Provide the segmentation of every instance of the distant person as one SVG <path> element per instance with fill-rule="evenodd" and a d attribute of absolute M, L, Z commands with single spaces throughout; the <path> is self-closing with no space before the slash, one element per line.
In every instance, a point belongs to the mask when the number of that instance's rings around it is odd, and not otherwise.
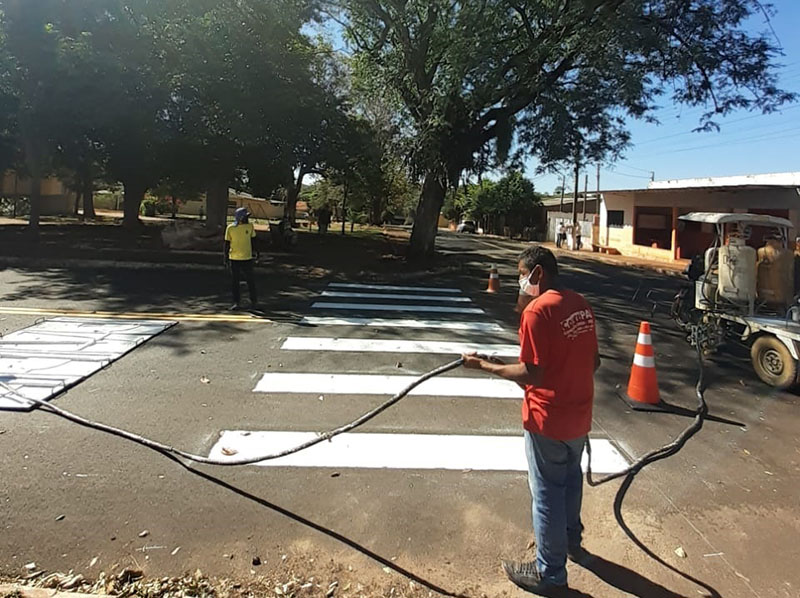
<path fill-rule="evenodd" d="M 575 229 L 575 248 L 578 250 L 582 249 L 582 239 L 581 226 L 577 225 Z"/>
<path fill-rule="evenodd" d="M 567 229 L 563 222 L 562 222 L 558 228 L 556 245 L 559 249 L 562 247 L 566 240 L 567 233 Z"/>
<path fill-rule="evenodd" d="M 331 213 L 330 209 L 327 205 L 321 207 L 318 211 L 318 229 L 320 234 L 326 234 L 329 226 L 331 222 Z"/>
<path fill-rule="evenodd" d="M 254 276 L 254 256 L 257 256 L 256 245 L 256 232 L 253 224 L 249 222 L 249 213 L 246 207 L 240 207 L 235 211 L 234 222 L 226 228 L 224 243 L 224 264 L 230 268 L 232 281 L 231 288 L 234 302 L 230 309 L 238 311 L 241 307 L 240 284 L 242 277 L 247 282 L 252 310 L 258 308 L 257 293 Z"/>

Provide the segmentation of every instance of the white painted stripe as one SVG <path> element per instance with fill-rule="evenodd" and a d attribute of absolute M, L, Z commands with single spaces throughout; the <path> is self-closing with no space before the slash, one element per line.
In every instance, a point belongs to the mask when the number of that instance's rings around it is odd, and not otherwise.
<path fill-rule="evenodd" d="M 312 305 L 312 309 L 350 310 L 353 311 L 386 311 L 409 312 L 453 313 L 466 314 L 485 314 L 484 310 L 477 308 L 471 308 L 427 305 L 374 304 L 319 302 Z"/>
<path fill-rule="evenodd" d="M 473 301 L 469 297 L 453 296 L 414 295 L 404 294 L 380 293 L 360 293 L 333 291 L 323 291 L 322 297 L 331 297 L 360 299 L 364 298 L 369 299 L 413 300 L 420 301 L 425 300 L 432 301 L 469 303 Z"/>
<path fill-rule="evenodd" d="M 320 326 L 359 326 L 379 328 L 402 328 L 425 329 L 445 329 L 455 331 L 467 331 L 501 333 L 507 332 L 503 327 L 497 324 L 488 322 L 472 322 L 460 321 L 377 318 L 367 318 L 325 317 L 309 316 L 302 319 L 301 324 Z"/>
<path fill-rule="evenodd" d="M 518 357 L 520 351 L 518 345 L 508 344 L 487 344 L 429 341 L 381 340 L 377 339 L 310 337 L 288 337 L 281 350 L 304 351 L 363 352 L 396 353 L 426 353 L 459 355 L 465 353 L 473 352 L 500 357 Z"/>
<path fill-rule="evenodd" d="M 386 375 L 295 373 L 265 373 L 255 388 L 253 392 L 331 395 L 335 394 L 354 395 L 394 395 L 416 380 L 417 376 Z M 521 399 L 524 393 L 516 384 L 505 380 L 489 378 L 440 377 L 426 381 L 412 391 L 410 395 L 510 399 Z"/>
<path fill-rule="evenodd" d="M 637 340 L 638 344 L 648 345 L 652 345 L 652 339 L 650 334 L 646 334 L 640 333 L 638 334 L 638 338 Z"/>
<path fill-rule="evenodd" d="M 418 291 L 433 292 L 455 294 L 461 294 L 461 290 L 456 288 L 449 288 L 422 286 L 401 286 L 374 284 L 337 283 L 330 283 L 327 287 L 332 288 L 359 289 L 373 290 L 402 291 Z"/>
<path fill-rule="evenodd" d="M 275 460 L 258 463 L 259 466 L 289 467 L 356 468 L 503 471 L 527 472 L 524 441 L 523 436 L 503 436 L 351 433 L 341 435 L 299 453 Z M 317 434 L 305 432 L 259 432 L 223 431 L 209 454 L 211 458 L 223 460 L 256 457 L 268 452 L 278 452 L 314 438 Z M 625 469 L 629 462 L 607 439 L 591 439 L 593 472 L 600 474 L 616 473 Z M 587 456 L 584 451 L 581 467 L 586 468 Z"/>
<path fill-rule="evenodd" d="M 655 361 L 654 357 L 650 356 L 646 356 L 635 354 L 634 357 L 634 365 L 647 368 L 655 368 Z"/>

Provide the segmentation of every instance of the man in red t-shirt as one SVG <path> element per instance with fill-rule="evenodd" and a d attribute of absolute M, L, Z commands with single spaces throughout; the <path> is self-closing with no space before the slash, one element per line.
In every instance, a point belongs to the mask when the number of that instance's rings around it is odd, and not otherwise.
<path fill-rule="evenodd" d="M 580 517 L 582 490 L 581 457 L 591 425 L 594 384 L 594 373 L 600 364 L 594 313 L 582 295 L 561 287 L 556 259 L 551 251 L 539 246 L 530 246 L 519 257 L 520 292 L 533 298 L 522 312 L 519 331 L 520 347 L 519 363 L 507 365 L 487 361 L 474 354 L 464 356 L 465 367 L 485 371 L 517 383 L 525 390 L 522 412 L 537 551 L 535 561 L 524 563 L 504 561 L 503 566 L 512 582 L 529 591 L 538 592 L 567 584 L 566 560 L 568 556 L 573 561 L 585 564 L 592 558 L 581 546 L 583 528 Z"/>

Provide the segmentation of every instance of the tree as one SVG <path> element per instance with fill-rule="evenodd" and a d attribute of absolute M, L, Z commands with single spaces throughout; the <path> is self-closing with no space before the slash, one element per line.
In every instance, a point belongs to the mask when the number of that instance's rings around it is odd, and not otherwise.
<path fill-rule="evenodd" d="M 659 97 L 671 89 L 673 102 L 709 108 L 700 121 L 700 127 L 715 127 L 714 118 L 736 109 L 773 110 L 794 97 L 778 89 L 773 66 L 779 50 L 766 34 L 751 34 L 743 28 L 750 17 L 769 9 L 756 0 L 697 0 L 690 11 L 682 0 L 657 0 L 645 3 L 632 0 L 490 0 L 472 3 L 443 0 L 340 0 L 334 3 L 362 67 L 374 80 L 373 88 L 396 99 L 411 125 L 409 134 L 413 141 L 410 162 L 423 182 L 411 243 L 411 256 L 432 255 L 438 217 L 448 188 L 456 185 L 461 172 L 471 168 L 491 151 L 492 159 L 503 164 L 514 146 L 537 157 L 544 168 L 574 158 L 576 143 L 580 143 L 583 160 L 614 159 L 628 145 L 625 117 L 649 118 Z"/>
<path fill-rule="evenodd" d="M 29 231 L 38 238 L 42 179 L 50 168 L 52 152 L 52 140 L 50 136 L 50 100 L 53 84 L 58 78 L 57 60 L 58 54 L 58 41 L 53 29 L 50 18 L 53 2 L 49 0 L 8 0 L 0 13 L 2 30 L 0 56 L 2 60 L 1 73 L 7 104 L 12 104 L 16 110 L 13 132 L 16 136 L 15 142 L 24 157 L 24 164 L 31 180 Z"/>
<path fill-rule="evenodd" d="M 294 218 L 295 206 L 305 175 L 316 170 L 320 160 L 317 153 L 333 135 L 327 130 L 338 118 L 338 98 L 329 96 L 315 78 L 316 48 L 301 29 L 315 15 L 313 2 L 298 0 L 277 0 L 270 2 L 254 0 L 180 0 L 171 4 L 176 16 L 163 36 L 162 50 L 169 65 L 170 95 L 168 125 L 173 131 L 184 158 L 176 165 L 183 179 L 193 178 L 207 189 L 207 227 L 220 230 L 226 220 L 228 187 L 233 186 L 254 190 L 263 195 L 271 195 L 279 186 L 287 189 L 287 214 Z"/>
<path fill-rule="evenodd" d="M 72 48 L 70 77 L 66 80 L 64 94 L 80 107 L 78 122 L 83 125 L 71 146 L 82 148 L 77 158 L 77 166 L 88 171 L 101 165 L 110 179 L 120 181 L 123 186 L 123 224 L 130 229 L 139 226 L 139 213 L 146 191 L 156 185 L 166 170 L 166 146 L 169 130 L 166 120 L 166 109 L 170 96 L 165 58 L 161 38 L 170 14 L 167 0 L 155 0 L 134 4 L 112 3 L 102 0 L 85 0 L 81 5 L 80 20 L 76 19 L 75 3 L 62 3 L 62 25 L 65 42 Z M 96 173 L 83 175 L 87 182 Z M 67 20 L 75 21 L 68 28 Z"/>
<path fill-rule="evenodd" d="M 540 197 L 535 192 L 533 183 L 518 172 L 512 172 L 495 182 L 489 182 L 479 186 L 474 196 L 474 200 L 470 206 L 470 213 L 476 220 L 483 220 L 485 229 L 489 232 L 500 234 L 505 227 L 509 227 L 514 235 L 521 233 L 524 228 L 534 226 L 535 209 L 540 203 Z"/>

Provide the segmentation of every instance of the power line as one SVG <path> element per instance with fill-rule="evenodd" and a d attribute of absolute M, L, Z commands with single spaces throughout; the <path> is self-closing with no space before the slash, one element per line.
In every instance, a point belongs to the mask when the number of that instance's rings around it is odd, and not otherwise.
<path fill-rule="evenodd" d="M 613 169 L 608 169 L 604 171 L 608 174 L 614 174 L 630 178 L 640 179 L 651 180 L 651 177 L 649 176 L 632 175 L 620 172 Z"/>
<path fill-rule="evenodd" d="M 712 141 L 722 144 L 730 141 L 739 139 L 743 135 L 748 136 L 768 134 L 785 131 L 788 126 L 800 124 L 800 120 L 794 120 L 791 122 L 771 124 L 754 127 L 731 129 L 720 131 L 711 131 L 699 133 L 695 139 L 690 139 L 683 137 L 659 142 L 656 147 L 651 144 L 647 147 L 640 148 L 646 150 L 659 149 L 674 149 L 688 144 L 705 143 Z"/>
<path fill-rule="evenodd" d="M 726 140 L 724 145 L 729 146 L 740 145 L 744 143 L 759 143 L 765 141 L 770 141 L 798 137 L 797 133 L 784 135 L 783 133 L 794 131 L 800 131 L 800 127 L 796 128 L 781 131 L 773 132 L 766 134 L 734 140 Z M 699 146 L 680 148 L 648 154 L 649 157 L 678 153 L 682 153 L 711 148 L 719 148 L 721 144 L 718 143 Z"/>
<path fill-rule="evenodd" d="M 619 170 L 619 168 L 629 168 L 624 164 L 615 164 L 609 167 L 615 172 L 619 174 L 633 177 L 636 176 L 640 178 L 646 178 L 639 175 L 633 174 Z M 653 169 L 636 169 L 649 174 L 651 176 L 645 177 L 649 179 L 652 175 Z"/>
<path fill-rule="evenodd" d="M 627 168 L 633 170 L 647 173 L 651 173 L 653 171 L 650 169 L 643 169 L 625 164 L 626 165 L 622 165 L 623 168 Z"/>
<path fill-rule="evenodd" d="M 723 126 L 737 123 L 759 118 L 771 116 L 778 116 L 787 111 L 800 108 L 800 104 L 794 104 L 782 109 L 778 112 L 765 114 L 764 113 L 752 115 L 732 120 L 722 122 Z M 633 144 L 637 146 L 644 145 L 686 135 L 696 134 L 699 132 L 693 131 L 685 131 L 683 132 L 677 133 L 655 138 L 648 139 Z M 762 126 L 773 126 L 766 124 Z"/>

